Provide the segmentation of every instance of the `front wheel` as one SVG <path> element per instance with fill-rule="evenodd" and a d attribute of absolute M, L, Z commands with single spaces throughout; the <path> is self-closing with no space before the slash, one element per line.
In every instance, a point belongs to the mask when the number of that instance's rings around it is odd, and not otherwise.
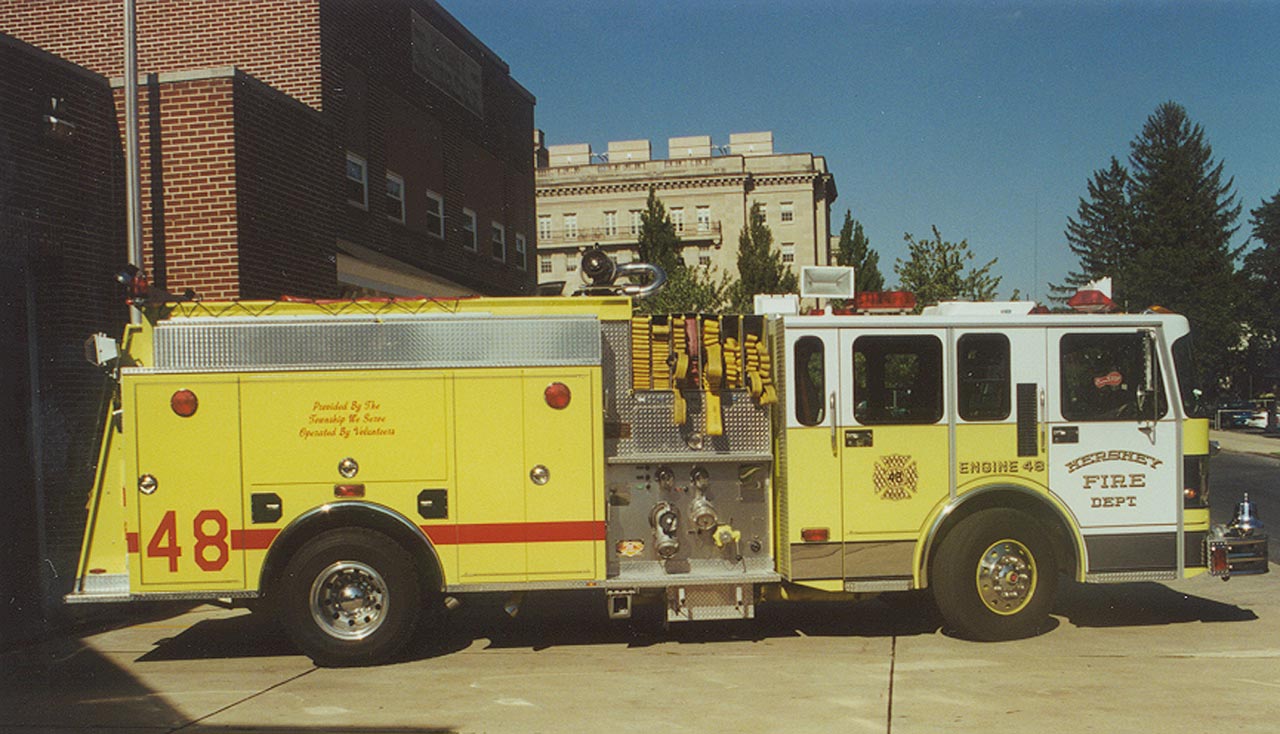
<path fill-rule="evenodd" d="M 1001 508 L 981 511 L 963 520 L 944 540 L 935 557 L 933 586 L 936 603 L 948 625 L 962 638 L 987 641 L 1015 639 L 1035 635 L 1044 628 L 1056 594 L 1058 566 L 1048 534 L 1040 522 L 1023 512 Z"/>
<path fill-rule="evenodd" d="M 345 528 L 322 533 L 302 547 L 285 567 L 279 608 L 280 618 L 292 641 L 318 665 L 333 667 L 376 664 L 387 660 L 408 641 L 416 627 L 422 604 L 422 594 L 411 556 L 399 545 L 380 533 L 360 528 Z"/>

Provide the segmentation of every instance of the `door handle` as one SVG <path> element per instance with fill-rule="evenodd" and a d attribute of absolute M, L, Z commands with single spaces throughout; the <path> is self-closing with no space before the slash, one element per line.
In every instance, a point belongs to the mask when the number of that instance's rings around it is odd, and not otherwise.
<path fill-rule="evenodd" d="M 1075 444 L 1079 442 L 1079 428 L 1076 426 L 1054 426 L 1051 432 L 1051 439 L 1053 444 Z"/>
<path fill-rule="evenodd" d="M 833 391 L 828 398 L 828 414 L 831 424 L 831 444 L 833 456 L 838 454 L 838 446 L 836 404 L 836 395 Z"/>

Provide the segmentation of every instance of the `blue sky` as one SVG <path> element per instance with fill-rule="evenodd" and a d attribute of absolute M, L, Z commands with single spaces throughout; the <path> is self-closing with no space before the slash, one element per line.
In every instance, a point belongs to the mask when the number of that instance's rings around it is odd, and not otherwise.
<path fill-rule="evenodd" d="M 1046 282 L 1059 281 L 1075 264 L 1062 234 L 1094 170 L 1106 167 L 1112 154 L 1126 162 L 1130 143 L 1160 102 L 1180 102 L 1205 133 L 1244 207 L 1236 245 L 1248 239 L 1248 211 L 1280 191 L 1280 2 L 837 2 L 830 0 L 580 1 L 576 0 L 441 0 L 447 9 L 510 65 L 514 77 L 537 96 L 536 123 L 551 144 L 588 142 L 601 151 L 609 140 L 650 139 L 656 155 L 664 157 L 669 136 L 710 134 L 716 144 L 728 143 L 728 133 L 773 130 L 776 152 L 810 152 L 825 156 L 840 193 L 831 213 L 837 230 L 847 208 L 863 223 L 889 283 L 894 283 L 893 262 L 905 256 L 904 231 L 924 238 L 936 224 L 946 240 L 967 239 L 979 263 L 996 257 L 1002 296 L 1044 297 Z"/>

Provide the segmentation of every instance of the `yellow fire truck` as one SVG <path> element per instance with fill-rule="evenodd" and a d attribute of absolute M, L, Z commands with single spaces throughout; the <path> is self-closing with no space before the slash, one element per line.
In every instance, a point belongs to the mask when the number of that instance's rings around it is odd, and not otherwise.
<path fill-rule="evenodd" d="M 99 334 L 87 344 L 90 356 L 116 377 L 116 405 L 106 421 L 73 602 L 241 598 L 272 609 L 300 649 L 322 665 L 369 664 L 392 656 L 430 611 L 454 606 L 469 593 L 595 588 L 611 617 L 629 617 L 634 599 L 660 601 L 669 621 L 752 617 L 758 601 L 824 592 L 851 595 L 930 587 L 947 625 L 961 636 L 985 640 L 1034 635 L 1048 618 L 1059 574 L 1081 581 L 1134 581 L 1267 572 L 1266 539 L 1248 503 L 1229 528 L 1209 526 L 1207 421 L 1192 416 L 1187 321 L 1172 313 L 1042 315 L 1026 303 L 944 303 L 919 315 L 852 314 L 634 315 L 631 300 L 656 286 L 613 285 L 640 271 L 597 258 L 584 267 L 596 280 L 585 296 L 555 297 L 340 301 L 208 302 L 137 298 L 147 317 L 118 341 Z M 902 308 L 890 297 L 866 306 Z"/>

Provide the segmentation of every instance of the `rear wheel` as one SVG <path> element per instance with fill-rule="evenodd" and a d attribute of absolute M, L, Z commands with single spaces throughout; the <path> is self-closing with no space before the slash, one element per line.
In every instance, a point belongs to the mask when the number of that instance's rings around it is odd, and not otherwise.
<path fill-rule="evenodd" d="M 417 624 L 424 599 L 411 556 L 399 545 L 381 533 L 361 528 L 346 528 L 325 532 L 304 545 L 287 564 L 282 580 L 279 613 L 290 639 L 320 666 L 373 665 L 388 659 L 410 639 Z"/>
<path fill-rule="evenodd" d="M 1056 594 L 1058 566 L 1048 534 L 1039 521 L 1023 512 L 1001 508 L 981 511 L 964 520 L 944 539 L 933 564 L 933 586 L 936 603 L 947 624 L 962 637 L 988 641 L 1014 639 L 1032 636 L 1044 628 Z"/>

